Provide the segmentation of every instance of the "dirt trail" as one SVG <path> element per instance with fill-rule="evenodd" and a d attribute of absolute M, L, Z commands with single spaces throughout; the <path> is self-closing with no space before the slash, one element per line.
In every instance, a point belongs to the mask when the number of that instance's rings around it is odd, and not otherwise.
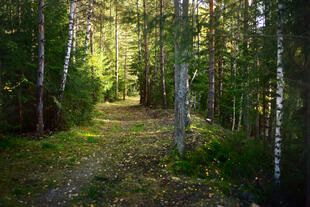
<path fill-rule="evenodd" d="M 187 178 L 182 178 L 176 177 L 169 173 L 162 159 L 171 152 L 173 140 L 173 111 L 157 109 L 150 110 L 138 105 L 138 99 L 131 98 L 125 102 L 122 101 L 110 104 L 100 104 L 100 114 L 95 117 L 95 121 L 101 124 L 102 131 L 99 137 L 101 141 L 93 145 L 100 145 L 100 150 L 93 152 L 92 158 L 86 158 L 77 166 L 72 169 L 71 173 L 66 175 L 66 180 L 51 189 L 45 193 L 36 200 L 37 206 L 49 206 L 53 207 L 60 206 L 220 206 L 230 202 L 222 197 L 215 197 L 214 189 L 200 180 L 194 180 Z"/>

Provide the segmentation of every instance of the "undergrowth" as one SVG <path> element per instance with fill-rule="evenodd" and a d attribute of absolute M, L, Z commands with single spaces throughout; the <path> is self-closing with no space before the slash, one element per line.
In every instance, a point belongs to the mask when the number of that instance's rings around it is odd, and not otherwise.
<path fill-rule="evenodd" d="M 253 138 L 250 138 L 241 133 L 232 134 L 206 124 L 197 126 L 194 122 L 192 127 L 193 133 L 198 133 L 199 139 L 202 139 L 202 143 L 194 148 L 185 152 L 184 157 L 179 156 L 177 150 L 164 159 L 167 164 L 169 169 L 176 175 L 184 175 L 199 179 L 205 179 L 206 182 L 211 182 L 216 185 L 226 194 L 236 196 L 243 200 L 251 202 L 267 202 L 272 188 L 273 187 L 269 184 L 272 177 L 272 156 L 270 146 L 263 143 Z"/>

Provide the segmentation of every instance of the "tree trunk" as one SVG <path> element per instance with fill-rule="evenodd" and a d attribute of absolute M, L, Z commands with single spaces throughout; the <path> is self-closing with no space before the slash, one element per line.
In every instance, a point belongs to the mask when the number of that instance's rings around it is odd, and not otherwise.
<path fill-rule="evenodd" d="M 157 0 L 156 1 L 156 10 L 155 17 L 156 15 L 155 26 L 155 55 L 154 60 L 155 58 L 154 63 L 155 61 L 154 66 L 154 80 L 153 95 L 154 93 L 153 101 L 154 99 L 153 103 L 155 108 L 156 108 L 157 102 L 157 84 L 158 86 L 157 81 L 157 75 L 158 71 L 157 73 L 158 67 L 158 56 L 157 47 L 158 41 L 158 37 L 157 32 L 158 34 L 157 27 L 157 8 L 158 8 L 157 4 Z"/>
<path fill-rule="evenodd" d="M 119 56 L 118 51 L 118 3 L 116 0 L 115 5 L 115 69 L 116 85 L 116 89 L 115 94 L 116 92 L 115 96 L 117 100 L 118 98 L 118 94 L 119 88 L 118 90 L 119 83 L 118 62 L 118 54 Z"/>
<path fill-rule="evenodd" d="M 34 61 L 35 55 L 35 51 L 34 47 L 35 49 L 34 43 L 35 45 L 35 30 L 33 26 L 31 26 L 31 59 L 30 57 L 32 64 Z M 31 14 L 31 19 L 34 19 L 34 8 L 35 4 L 34 0 L 31 0 L 30 6 L 32 7 L 30 8 Z"/>
<path fill-rule="evenodd" d="M 249 106 L 248 93 L 249 93 L 248 89 L 249 85 L 248 75 L 249 75 L 247 62 L 245 66 L 244 65 L 245 70 L 244 74 L 245 74 L 243 97 L 243 127 L 244 131 L 247 136 L 250 136 L 249 123 L 249 118 L 248 120 L 249 112 L 248 110 Z M 244 16 L 243 35 L 244 53 L 244 57 L 247 58 L 248 56 L 248 48 L 249 46 L 247 37 L 248 29 L 248 24 L 249 20 L 248 13 L 248 8 L 249 4 L 248 0 L 244 0 L 244 6 L 245 4 L 244 12 Z"/>
<path fill-rule="evenodd" d="M 72 56 L 73 64 L 77 63 L 76 62 L 76 41 L 77 35 L 76 37 L 77 31 L 78 21 L 77 17 L 78 9 L 75 3 L 74 2 L 74 7 L 73 24 L 73 32 L 72 49 Z M 70 31 L 70 24 L 69 26 L 69 33 Z"/>
<path fill-rule="evenodd" d="M 150 82 L 150 76 L 149 59 L 149 55 L 148 38 L 148 20 L 146 8 L 146 0 L 143 0 L 144 14 L 144 31 L 145 55 L 145 92 L 144 103 L 145 101 L 145 106 L 150 106 L 151 104 L 151 99 Z"/>
<path fill-rule="evenodd" d="M 90 43 L 91 55 L 93 58 L 94 52 L 94 48 L 93 35 L 93 31 L 91 28 L 90 35 Z M 93 64 L 93 61 L 91 61 L 91 72 L 93 83 L 95 83 L 95 68 Z M 94 86 L 93 91 L 93 101 L 96 102 L 97 98 L 96 92 L 96 88 Z"/>
<path fill-rule="evenodd" d="M 63 71 L 61 83 L 59 97 L 59 103 L 56 114 L 55 122 L 56 125 L 60 116 L 62 100 L 63 98 L 63 94 L 65 89 L 68 71 L 70 57 L 72 44 L 73 30 L 74 13 L 75 5 L 75 0 L 71 0 L 70 4 L 69 21 L 69 28 L 67 45 L 67 49 L 65 58 L 64 62 L 64 66 Z"/>
<path fill-rule="evenodd" d="M 126 48 L 125 54 L 125 58 L 124 73 L 124 85 L 123 96 L 123 100 L 127 99 L 126 98 L 127 83 L 127 50 Z"/>
<path fill-rule="evenodd" d="M 243 114 L 242 106 L 243 104 L 243 95 L 242 93 L 240 100 L 240 107 L 239 114 L 238 125 L 237 129 L 238 133 L 241 127 L 241 125 Z"/>
<path fill-rule="evenodd" d="M 88 10 L 87 21 L 86 33 L 85 40 L 85 55 L 89 54 L 88 53 L 89 47 L 88 49 L 89 45 L 90 33 L 91 27 L 91 23 L 93 8 L 93 0 L 88 0 L 89 4 Z M 84 61 L 86 61 L 86 57 L 85 56 Z"/>
<path fill-rule="evenodd" d="M 190 39 L 188 33 L 189 26 L 188 21 L 188 0 L 183 0 L 181 4 L 179 1 L 181 0 L 174 0 L 175 18 L 175 34 L 174 38 L 175 44 L 175 114 L 174 133 L 175 143 L 177 146 L 179 154 L 182 156 L 184 155 L 185 139 L 186 110 L 187 91 L 187 82 L 188 76 L 187 72 L 188 68 L 188 64 L 186 62 L 188 54 L 188 46 L 190 43 Z M 182 8 L 179 7 L 182 3 Z"/>
<path fill-rule="evenodd" d="M 43 95 L 44 67 L 44 5 L 44 0 L 39 0 L 38 11 L 38 61 L 37 82 L 37 124 L 36 128 L 37 134 L 39 137 L 43 136 L 44 132 L 43 111 Z"/>
<path fill-rule="evenodd" d="M 281 132 L 282 122 L 282 110 L 283 104 L 282 106 L 283 98 L 283 89 L 284 85 L 283 72 L 282 55 L 283 57 L 283 44 L 282 23 L 283 23 L 282 16 L 283 5 L 280 1 L 278 4 L 278 16 L 277 37 L 277 88 L 276 95 L 277 93 L 276 102 L 276 130 L 275 139 L 274 158 L 275 156 L 274 164 L 275 162 L 274 175 L 275 183 L 279 188 L 280 186 L 280 180 L 281 172 L 280 168 L 281 154 L 281 148 L 282 136 Z"/>
<path fill-rule="evenodd" d="M 200 60 L 200 30 L 199 15 L 199 1 L 197 0 L 197 29 L 198 27 L 197 34 L 197 44 L 198 60 Z"/>
<path fill-rule="evenodd" d="M 210 0 L 210 50 L 209 54 L 210 58 L 210 61 L 208 77 L 209 84 L 208 97 L 208 112 L 207 119 L 208 117 L 208 122 L 213 123 L 214 115 L 214 106 L 215 82 L 215 78 L 214 59 L 214 4 L 213 0 Z"/>
<path fill-rule="evenodd" d="M 160 0 L 160 61 L 161 79 L 161 83 L 162 103 L 162 107 L 165 108 L 167 107 L 166 91 L 165 76 L 164 59 L 164 35 L 163 20 L 164 4 L 164 0 Z"/>
<path fill-rule="evenodd" d="M 138 41 L 139 57 L 139 62 L 141 65 L 142 61 L 142 53 L 141 38 L 141 34 L 140 17 L 139 4 L 139 0 L 137 0 L 137 19 L 138 35 Z M 141 70 L 138 75 L 139 79 L 141 82 L 139 90 L 140 96 L 140 104 L 143 104 L 144 102 L 144 91 L 145 87 L 143 82 L 144 76 L 143 78 L 143 74 Z"/>
<path fill-rule="evenodd" d="M 233 111 L 232 126 L 232 131 L 233 133 L 235 129 L 236 119 L 236 97 L 234 93 L 233 98 Z M 234 81 L 233 88 L 235 92 L 236 89 L 236 76 L 237 66 L 236 62 L 237 58 L 235 57 L 233 65 L 233 73 Z"/>

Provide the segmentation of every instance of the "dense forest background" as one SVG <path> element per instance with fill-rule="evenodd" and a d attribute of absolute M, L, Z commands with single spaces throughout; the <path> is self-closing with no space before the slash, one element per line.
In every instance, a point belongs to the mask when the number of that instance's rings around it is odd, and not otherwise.
<path fill-rule="evenodd" d="M 43 102 L 42 115 L 45 135 L 56 130 L 67 129 L 92 117 L 96 103 L 124 99 L 128 96 L 140 95 L 140 103 L 152 108 L 186 108 L 179 114 L 186 116 L 180 126 L 185 133 L 186 127 L 190 125 L 190 111 L 195 111 L 204 115 L 210 124 L 218 124 L 245 139 L 253 139 L 258 146 L 262 146 L 262 151 L 257 152 L 257 162 L 269 160 L 266 165 L 265 182 L 273 183 L 274 153 L 276 166 L 281 164 L 281 177 L 274 180 L 281 179 L 282 194 L 298 206 L 304 205 L 306 199 L 307 167 L 309 148 L 309 110 L 306 106 L 309 98 L 309 59 L 310 5 L 306 0 L 280 0 L 276 1 L 262 0 L 195 0 L 189 1 L 145 0 L 81 0 L 77 1 L 51 0 L 12 0 L 6 1 L 0 0 L 0 136 L 15 135 L 43 134 L 38 129 L 38 105 Z M 177 71 L 183 68 L 184 75 L 178 80 Z M 44 37 L 40 36 L 40 24 L 44 26 Z M 40 43 L 44 43 L 44 54 L 40 53 Z M 40 68 L 40 62 L 44 56 L 44 66 Z M 39 83 L 44 78 L 41 93 Z M 182 146 L 175 142 L 178 146 L 182 153 Z M 181 5 L 176 9 L 176 1 Z M 183 136 L 176 132 L 175 136 Z M 281 151 L 274 151 L 274 147 Z M 177 120 L 182 119 L 176 115 Z M 40 19 L 40 14 L 45 17 Z"/>

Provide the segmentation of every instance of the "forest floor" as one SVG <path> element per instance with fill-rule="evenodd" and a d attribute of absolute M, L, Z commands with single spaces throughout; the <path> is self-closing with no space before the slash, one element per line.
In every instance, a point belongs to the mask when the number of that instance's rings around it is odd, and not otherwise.
<path fill-rule="evenodd" d="M 238 200 L 224 195 L 218 187 L 205 179 L 196 179 L 174 175 L 165 164 L 166 157 L 173 152 L 173 110 L 149 109 L 139 105 L 138 98 L 133 97 L 126 100 L 112 103 L 104 103 L 98 104 L 95 116 L 91 121 L 66 131 L 56 133 L 49 137 L 38 141 L 12 137 L 2 140 L 0 144 L 0 207 L 19 206 L 74 206 L 78 207 L 115 206 L 213 206 L 217 207 L 228 206 L 239 206 Z M 199 144 L 198 136 L 194 133 L 186 140 L 192 145 Z M 193 115 L 193 121 L 204 121 Z"/>

